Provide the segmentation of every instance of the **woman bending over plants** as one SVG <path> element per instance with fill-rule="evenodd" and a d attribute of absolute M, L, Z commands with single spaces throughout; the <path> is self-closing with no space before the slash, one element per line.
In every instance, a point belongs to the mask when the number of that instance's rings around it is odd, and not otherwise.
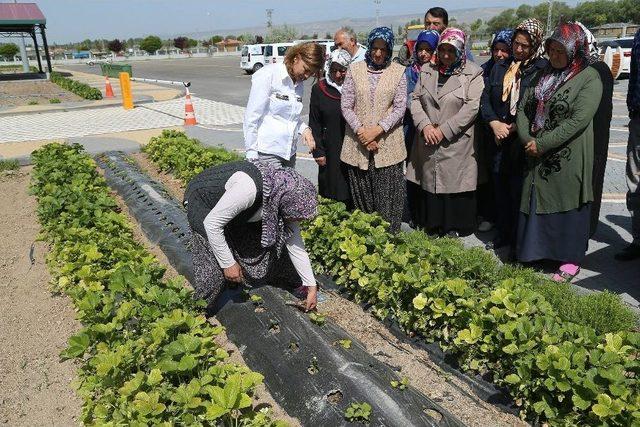
<path fill-rule="evenodd" d="M 257 286 L 268 284 L 298 286 L 302 284 L 298 292 L 306 295 L 306 310 L 315 308 L 317 301 L 317 288 L 310 261 L 300 234 L 299 221 L 310 219 L 316 215 L 317 201 L 317 192 L 312 183 L 291 168 L 260 161 L 238 161 L 208 168 L 191 180 L 185 192 L 184 203 L 192 233 L 192 248 L 195 282 L 195 297 L 207 300 L 208 312 L 214 314 L 230 301 L 240 301 L 242 296 L 242 285 Z"/>

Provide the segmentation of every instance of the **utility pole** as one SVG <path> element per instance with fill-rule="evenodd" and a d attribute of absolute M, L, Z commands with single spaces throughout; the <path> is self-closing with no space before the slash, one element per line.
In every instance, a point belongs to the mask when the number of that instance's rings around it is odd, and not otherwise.
<path fill-rule="evenodd" d="M 546 30 L 547 36 L 551 35 L 552 29 L 551 31 L 552 18 L 552 14 L 553 0 L 549 0 L 547 22 L 547 26 Z"/>
<path fill-rule="evenodd" d="M 267 29 L 271 29 L 272 27 L 272 16 L 274 9 L 266 9 L 267 21 Z"/>
<path fill-rule="evenodd" d="M 23 33 L 20 36 L 21 41 L 20 46 L 20 52 L 22 63 L 23 68 L 23 72 L 27 73 L 30 71 L 29 67 L 29 63 L 27 55 L 26 46 Z M 17 0 L 13 0 L 15 1 L 13 2 L 17 4 Z"/>
<path fill-rule="evenodd" d="M 380 8 L 381 0 L 374 0 L 374 2 L 376 5 L 376 27 L 379 27 L 379 22 Z"/>

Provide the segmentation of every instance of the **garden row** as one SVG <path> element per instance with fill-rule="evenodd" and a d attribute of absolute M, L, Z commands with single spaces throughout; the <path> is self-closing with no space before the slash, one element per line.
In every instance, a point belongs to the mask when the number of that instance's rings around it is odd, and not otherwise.
<path fill-rule="evenodd" d="M 84 83 L 65 77 L 58 72 L 52 72 L 50 76 L 51 81 L 62 88 L 71 92 L 87 100 L 100 100 L 103 98 L 100 90 L 92 87 Z"/>
<path fill-rule="evenodd" d="M 303 234 L 316 271 L 327 274 L 348 291 L 355 300 L 369 305 L 378 318 L 396 321 L 406 332 L 439 344 L 443 349 L 456 357 L 463 369 L 490 375 L 496 384 L 507 388 L 525 419 L 559 425 L 640 425 L 639 359 L 640 334 L 633 332 L 637 319 L 618 297 L 607 292 L 579 297 L 569 286 L 551 282 L 532 270 L 509 265 L 501 266 L 491 254 L 481 249 L 466 249 L 455 239 L 433 239 L 420 232 L 388 234 L 386 223 L 377 215 L 346 211 L 344 204 L 323 201 L 317 217 L 306 225 Z M 153 139 L 146 150 L 154 161 L 186 183 L 196 170 L 182 159 L 202 150 L 210 154 L 211 164 L 223 162 L 226 157 L 215 155 L 181 133 L 173 131 Z M 209 165 L 200 163 L 199 170 Z"/>
<path fill-rule="evenodd" d="M 271 421 L 267 412 L 254 410 L 252 398 L 255 388 L 262 380 L 262 375 L 226 361 L 228 353 L 213 341 L 223 328 L 211 326 L 201 314 L 203 303 L 195 300 L 181 278 L 162 280 L 165 268 L 142 246 L 135 241 L 127 218 L 120 212 L 104 181 L 97 171 L 95 162 L 76 145 L 49 144 L 33 153 L 34 164 L 31 189 L 38 199 L 37 215 L 42 226 L 41 236 L 50 246 L 47 263 L 51 272 L 53 291 L 66 293 L 74 304 L 83 328 L 69 340 L 69 345 L 61 357 L 77 359 L 80 365 L 77 388 L 84 401 L 82 423 L 89 425 L 225 425 L 262 426 L 281 425 Z"/>

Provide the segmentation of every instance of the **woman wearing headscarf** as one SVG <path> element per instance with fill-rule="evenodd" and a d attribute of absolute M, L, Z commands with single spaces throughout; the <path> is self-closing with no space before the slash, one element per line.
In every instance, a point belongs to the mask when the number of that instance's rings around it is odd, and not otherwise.
<path fill-rule="evenodd" d="M 597 47 L 597 41 L 591 32 L 580 22 L 576 22 L 586 34 L 587 40 L 589 46 L 590 66 L 594 68 L 598 73 L 603 86 L 602 96 L 597 110 L 593 120 L 594 146 L 593 187 L 594 198 L 591 208 L 590 231 L 590 238 L 595 234 L 599 220 L 605 171 L 606 167 L 610 137 L 610 126 L 612 118 L 613 102 L 613 89 L 614 81 L 611 70 L 607 64 L 600 60 L 600 56 Z"/>
<path fill-rule="evenodd" d="M 502 29 L 496 33 L 490 47 L 491 57 L 488 61 L 481 65 L 485 86 L 481 100 L 480 116 L 476 122 L 476 132 L 478 167 L 478 185 L 477 194 L 479 223 L 478 230 L 482 232 L 489 231 L 493 226 L 498 216 L 495 190 L 495 180 L 493 174 L 495 161 L 500 151 L 493 132 L 487 121 L 483 120 L 482 111 L 484 103 L 486 109 L 487 95 L 499 85 L 501 96 L 502 78 L 512 59 L 511 45 L 513 36 L 513 29 Z M 493 72 L 496 65 L 500 69 L 497 73 Z"/>
<path fill-rule="evenodd" d="M 306 296 L 306 309 L 313 309 L 317 301 L 317 289 L 309 258 L 300 234 L 299 221 L 315 217 L 317 205 L 317 193 L 312 183 L 297 173 L 294 169 L 264 162 L 241 161 L 215 166 L 207 169 L 192 179 L 187 187 L 184 198 L 188 221 L 192 231 L 192 253 L 195 281 L 195 297 L 207 300 L 209 313 L 213 314 L 229 301 L 238 301 L 241 297 L 241 284 L 256 286 L 267 284 L 288 285 L 294 288 L 300 286 Z"/>
<path fill-rule="evenodd" d="M 349 68 L 343 87 L 341 109 L 347 124 L 345 137 L 341 155 L 341 160 L 348 165 L 348 178 L 351 196 L 355 207 L 365 212 L 378 212 L 390 225 L 390 231 L 395 233 L 400 230 L 405 192 L 403 169 L 406 153 L 401 122 L 406 108 L 407 90 L 407 81 L 405 75 L 405 67 L 391 61 L 394 39 L 392 30 L 386 27 L 380 27 L 373 30 L 368 36 L 368 49 L 364 61 L 352 64 Z"/>
<path fill-rule="evenodd" d="M 430 61 L 437 47 L 441 33 L 435 30 L 424 30 L 419 33 L 414 46 L 411 63 L 407 66 L 405 74 L 407 81 L 407 107 L 403 121 L 405 145 L 407 153 L 411 153 L 411 149 L 416 137 L 415 127 L 410 109 L 411 103 L 411 96 L 417 82 L 422 66 Z M 415 185 L 407 181 L 407 186 L 406 205 L 404 209 L 404 215 L 407 222 L 412 222 L 411 215 L 414 204 L 413 202 L 416 196 Z"/>
<path fill-rule="evenodd" d="M 590 208 L 593 197 L 592 175 L 594 150 L 593 119 L 602 98 L 602 84 L 597 72 L 590 64 L 586 35 L 576 23 L 566 23 L 560 25 L 544 45 L 550 61 L 541 74 L 535 86 L 528 88 L 518 109 L 517 120 L 518 135 L 525 149 L 527 160 L 518 227 L 517 260 L 525 262 L 547 259 L 557 261 L 560 265 L 553 277 L 555 281 L 569 281 L 578 274 L 587 249 L 589 237 Z"/>
<path fill-rule="evenodd" d="M 345 50 L 340 49 L 332 51 L 328 61 L 326 78 L 319 81 L 313 86 L 310 99 L 309 125 L 317 142 L 313 155 L 319 167 L 318 180 L 319 194 L 324 197 L 343 202 L 351 209 L 351 200 L 347 180 L 346 166 L 340 159 L 345 132 L 345 121 L 342 115 L 340 107 L 342 88 L 348 67 L 351 62 L 351 55 Z"/>
<path fill-rule="evenodd" d="M 476 204 L 477 166 L 474 142 L 474 122 L 478 113 L 481 94 L 484 86 L 481 67 L 465 59 L 465 32 L 455 28 L 447 28 L 441 35 L 433 63 L 423 67 L 417 84 L 412 96 L 411 111 L 420 138 L 412 148 L 407 167 L 407 180 L 419 186 L 421 196 L 415 202 L 414 223 L 430 233 L 454 236 L 470 234 L 476 228 Z"/>
<path fill-rule="evenodd" d="M 496 239 L 488 244 L 486 248 L 510 247 L 509 258 L 515 258 L 517 224 L 520 208 L 525 162 L 525 156 L 516 134 L 516 117 L 518 105 L 526 89 L 531 86 L 538 74 L 547 66 L 548 62 L 544 57 L 543 39 L 544 35 L 544 28 L 541 22 L 534 18 L 525 20 L 515 27 L 511 43 L 512 53 L 512 62 L 494 68 L 489 78 L 490 88 L 485 90 L 481 111 L 483 120 L 489 124 L 494 142 L 500 145 L 500 156 L 494 158 L 493 166 L 497 212 L 497 225 L 498 231 Z"/>

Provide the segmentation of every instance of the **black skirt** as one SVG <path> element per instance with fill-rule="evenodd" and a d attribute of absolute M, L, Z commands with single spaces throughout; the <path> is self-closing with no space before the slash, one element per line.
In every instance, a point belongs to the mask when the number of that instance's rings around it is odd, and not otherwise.
<path fill-rule="evenodd" d="M 525 214 L 521 212 L 518 221 L 517 244 L 517 260 L 523 262 L 530 262 L 544 259 L 558 261 L 564 263 L 581 264 L 584 259 L 588 246 L 590 226 L 590 219 L 591 203 L 584 204 L 578 208 L 569 211 L 549 214 L 536 214 L 536 202 L 535 191 L 531 191 L 530 214 Z"/>
<path fill-rule="evenodd" d="M 423 229 L 430 234 L 443 235 L 455 230 L 462 236 L 468 235 L 474 232 L 476 228 L 476 220 L 477 204 L 475 191 L 447 194 L 436 194 L 423 190 L 419 185 L 407 181 L 407 189 L 411 201 L 410 206 L 411 216 L 415 226 Z"/>

